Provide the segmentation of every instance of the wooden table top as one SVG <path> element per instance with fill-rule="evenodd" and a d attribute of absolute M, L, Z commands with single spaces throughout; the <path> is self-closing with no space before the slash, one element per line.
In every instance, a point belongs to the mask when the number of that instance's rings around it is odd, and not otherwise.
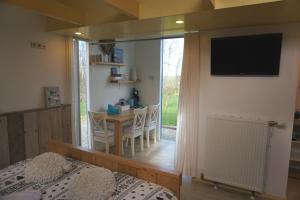
<path fill-rule="evenodd" d="M 131 108 L 131 110 L 123 112 L 119 114 L 115 115 L 110 115 L 106 114 L 106 120 L 112 122 L 125 122 L 131 120 L 135 119 L 134 118 L 134 112 Z"/>

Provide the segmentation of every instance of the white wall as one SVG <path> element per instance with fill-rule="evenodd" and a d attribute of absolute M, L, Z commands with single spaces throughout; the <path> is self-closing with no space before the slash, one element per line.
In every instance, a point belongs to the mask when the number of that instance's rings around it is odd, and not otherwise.
<path fill-rule="evenodd" d="M 110 83 L 109 79 L 111 66 L 98 65 L 96 66 L 90 66 L 90 106 L 91 110 L 98 111 L 105 111 L 108 104 L 113 104 L 117 103 L 119 99 L 123 98 L 128 99 L 131 95 L 131 90 L 134 85 L 118 84 Z M 120 67 L 120 74 L 130 74 L 130 68 L 135 67 L 135 61 L 134 56 L 135 52 L 134 43 L 120 43 L 115 46 L 124 49 L 124 63 L 129 65 L 125 67 Z M 90 54 L 94 54 L 99 53 L 99 48 L 95 45 L 90 45 Z"/>
<path fill-rule="evenodd" d="M 90 67 L 90 100 L 91 104 L 90 106 L 92 110 L 100 111 L 104 111 L 109 103 L 114 105 L 121 98 L 129 99 L 131 96 L 132 87 L 136 87 L 140 92 L 140 103 L 143 105 L 147 105 L 159 103 L 160 99 L 160 49 L 161 47 L 160 40 L 154 40 L 152 41 L 117 43 L 117 46 L 124 49 L 124 57 L 125 63 L 129 65 L 126 67 L 120 67 L 121 73 L 130 75 L 130 69 L 134 67 L 137 71 L 138 77 L 141 81 L 140 83 L 127 85 L 125 84 L 114 84 L 109 82 L 108 78 L 110 75 L 110 70 L 111 66 L 94 66 Z M 99 53 L 99 47 L 91 44 L 90 49 L 90 54 L 94 54 Z M 154 80 L 151 79 L 153 76 Z"/>
<path fill-rule="evenodd" d="M 201 132 L 200 143 L 199 148 L 200 154 L 203 158 L 204 134 L 206 130 L 206 119 L 208 114 L 212 113 L 231 114 L 243 116 L 250 116 L 262 118 L 268 120 L 274 120 L 286 124 L 286 128 L 281 130 L 276 129 L 271 142 L 271 150 L 268 161 L 266 187 L 265 192 L 274 196 L 285 197 L 289 163 L 294 112 L 297 86 L 297 81 L 298 67 L 300 63 L 300 25 L 291 25 L 279 26 L 257 27 L 253 27 L 236 29 L 202 32 L 200 41 L 201 49 L 201 83 L 199 87 L 201 96 L 200 101 L 200 111 L 201 119 L 199 124 Z M 283 32 L 283 43 L 281 59 L 280 73 L 279 77 L 218 77 L 210 75 L 210 38 L 237 35 L 259 34 L 270 32 Z M 204 163 L 199 163 L 201 167 Z"/>
<path fill-rule="evenodd" d="M 274 196 L 285 197 L 290 153 L 294 109 L 295 109 L 298 67 L 300 63 L 300 25 L 287 25 L 283 26 L 276 26 L 254 27 L 224 30 L 201 32 L 201 84 L 199 88 L 201 91 L 201 110 L 199 111 L 201 115 L 199 126 L 201 131 L 200 143 L 199 148 L 200 154 L 203 158 L 204 134 L 206 130 L 206 118 L 208 114 L 213 113 L 232 114 L 236 115 L 257 117 L 268 120 L 273 120 L 287 124 L 287 128 L 282 130 L 276 130 L 271 142 L 271 151 L 269 156 L 268 169 L 265 192 Z M 244 35 L 265 33 L 284 32 L 280 72 L 280 77 L 214 77 L 210 75 L 210 38 L 238 35 Z M 135 63 L 141 83 L 137 84 L 137 88 L 141 91 L 141 102 L 146 105 L 155 102 L 159 102 L 160 86 L 160 41 L 149 41 L 145 42 L 136 42 L 135 47 Z M 153 87 L 149 76 L 154 76 Z M 204 163 L 199 163 L 201 167 Z"/>
<path fill-rule="evenodd" d="M 59 86 L 61 90 L 62 102 L 68 103 L 67 98 L 64 94 L 67 88 L 66 81 L 65 46 L 64 38 L 53 34 L 44 32 L 45 23 L 45 19 L 40 16 L 16 7 L 2 3 L 0 3 L 0 25 L 1 29 L 0 34 L 0 113 L 42 107 L 44 106 L 44 98 L 43 87 L 48 86 Z M 45 43 L 47 46 L 45 50 L 36 49 L 30 48 L 31 41 Z"/>
<path fill-rule="evenodd" d="M 297 81 L 298 67 L 300 63 L 300 25 L 278 26 L 252 27 L 235 29 L 210 31 L 201 33 L 201 82 L 199 88 L 201 90 L 200 111 L 201 117 L 199 125 L 201 132 L 199 150 L 200 154 L 203 158 L 204 134 L 206 130 L 206 118 L 208 114 L 213 113 L 231 114 L 243 116 L 249 116 L 278 121 L 286 124 L 286 128 L 281 130 L 277 129 L 271 141 L 271 151 L 269 155 L 267 179 L 265 193 L 285 198 L 291 142 L 293 120 L 293 116 L 296 100 Z M 215 77 L 210 75 L 210 38 L 237 35 L 259 34 L 270 32 L 284 32 L 280 72 L 280 77 Z M 129 54 L 126 62 L 133 63 L 129 67 L 136 66 L 138 75 L 142 82 L 135 85 L 141 91 L 141 103 L 146 104 L 151 104 L 154 102 L 159 102 L 160 52 L 160 41 L 149 41 L 145 42 L 128 43 L 131 45 L 125 49 L 125 54 Z M 118 99 L 127 95 L 130 90 L 127 86 L 119 86 L 108 83 L 107 78 L 110 72 L 110 67 L 93 67 L 91 70 L 91 76 L 93 80 L 99 80 L 91 85 L 91 93 L 92 109 L 100 110 L 102 104 L 105 108 L 108 103 L 115 103 Z M 149 76 L 154 76 L 153 86 L 151 80 Z M 132 57 L 132 52 L 136 53 Z M 204 163 L 199 163 L 201 167 Z M 129 70 L 124 67 L 123 70 Z"/>
<path fill-rule="evenodd" d="M 137 70 L 139 79 L 142 79 L 141 83 L 135 85 L 140 91 L 140 98 L 141 104 L 146 105 L 156 104 L 160 103 L 160 89 L 161 91 L 160 82 L 160 76 L 161 54 L 161 40 L 150 40 L 152 41 L 135 42 L 135 63 Z"/>

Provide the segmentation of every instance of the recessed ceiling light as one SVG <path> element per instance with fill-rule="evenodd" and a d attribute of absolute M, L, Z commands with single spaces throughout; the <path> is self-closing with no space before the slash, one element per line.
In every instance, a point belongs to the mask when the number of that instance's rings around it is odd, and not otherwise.
<path fill-rule="evenodd" d="M 182 20 L 178 20 L 177 19 L 176 24 L 183 24 L 185 22 Z"/>
<path fill-rule="evenodd" d="M 80 32 L 75 32 L 75 35 L 82 35 L 82 33 Z"/>

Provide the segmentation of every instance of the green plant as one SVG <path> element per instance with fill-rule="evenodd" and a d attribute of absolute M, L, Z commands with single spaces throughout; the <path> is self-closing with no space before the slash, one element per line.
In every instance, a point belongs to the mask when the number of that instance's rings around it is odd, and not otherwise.
<path fill-rule="evenodd" d="M 163 102 L 162 113 L 162 125 L 171 126 L 176 126 L 177 124 L 178 105 L 178 97 L 179 97 L 178 93 L 175 93 L 171 94 L 165 94 L 163 98 L 166 102 Z"/>

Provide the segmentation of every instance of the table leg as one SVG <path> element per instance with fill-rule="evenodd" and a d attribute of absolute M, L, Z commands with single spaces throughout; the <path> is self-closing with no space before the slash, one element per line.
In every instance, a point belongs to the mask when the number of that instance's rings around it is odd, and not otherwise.
<path fill-rule="evenodd" d="M 122 141 L 123 143 L 122 138 L 122 123 L 120 122 L 116 122 L 115 125 L 115 155 L 121 156 L 122 154 Z"/>

